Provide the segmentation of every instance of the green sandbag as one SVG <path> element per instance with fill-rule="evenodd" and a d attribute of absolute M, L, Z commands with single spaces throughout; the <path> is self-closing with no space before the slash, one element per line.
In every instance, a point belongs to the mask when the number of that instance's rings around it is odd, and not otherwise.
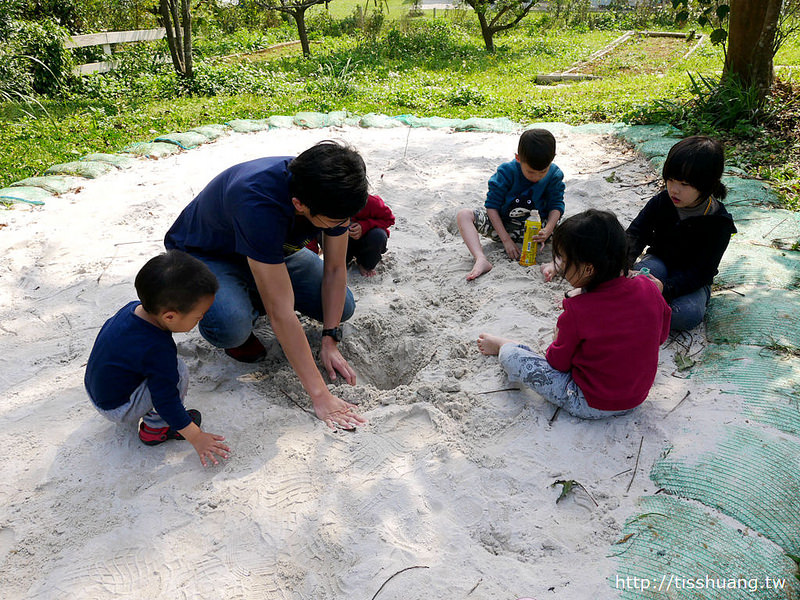
<path fill-rule="evenodd" d="M 348 119 L 348 111 L 333 111 L 329 113 L 307 112 L 300 112 L 296 114 L 293 120 L 295 125 L 305 128 L 338 127 L 344 125 Z"/>
<path fill-rule="evenodd" d="M 398 127 L 402 127 L 404 123 L 394 118 L 386 115 L 374 113 L 369 113 L 363 116 L 359 121 L 359 126 L 366 128 L 379 128 L 384 129 Z"/>
<path fill-rule="evenodd" d="M 726 185 L 728 192 L 725 202 L 726 205 L 746 204 L 755 205 L 762 204 L 767 205 L 776 203 L 776 197 L 767 184 L 757 180 L 731 176 L 724 176 L 721 181 Z"/>
<path fill-rule="evenodd" d="M 181 152 L 181 147 L 174 144 L 160 142 L 135 142 L 124 148 L 121 152 L 149 158 L 163 158 Z"/>
<path fill-rule="evenodd" d="M 777 245 L 782 248 L 791 247 L 792 243 L 800 239 L 800 213 L 774 208 L 766 208 L 745 203 L 730 203 L 726 200 L 725 204 L 734 219 L 738 231 L 733 240 L 746 240 L 755 244 Z"/>
<path fill-rule="evenodd" d="M 106 163 L 121 169 L 127 169 L 132 167 L 136 164 L 135 160 L 129 157 L 119 155 L 119 154 L 98 153 L 94 153 L 82 157 L 78 160 L 85 161 L 97 161 Z"/>
<path fill-rule="evenodd" d="M 714 278 L 715 287 L 738 290 L 739 287 L 767 287 L 775 289 L 800 289 L 800 252 L 796 252 L 757 245 L 751 243 L 737 235 L 728 247 L 719 268 L 719 274 Z"/>
<path fill-rule="evenodd" d="M 674 126 L 667 124 L 643 125 L 633 125 L 615 124 L 619 126 L 615 134 L 633 144 L 635 144 L 663 137 L 678 138 L 682 137 L 682 132 Z"/>
<path fill-rule="evenodd" d="M 461 119 L 437 117 L 418 117 L 414 115 L 402 115 L 395 117 L 395 119 L 413 128 L 426 127 L 424 128 L 436 129 L 453 128 L 462 121 Z"/>
<path fill-rule="evenodd" d="M 462 120 L 453 128 L 457 131 L 492 132 L 505 133 L 510 133 L 518 130 L 520 125 L 504 117 L 491 119 L 487 118 L 479 118 L 475 117 Z"/>
<path fill-rule="evenodd" d="M 800 350 L 800 320 L 798 316 L 798 306 L 800 306 L 800 291 L 794 290 L 773 289 L 748 286 L 738 286 L 735 292 L 723 292 L 715 294 L 708 308 L 706 320 L 706 335 L 709 341 L 717 343 L 745 344 L 768 347 L 782 347 L 792 350 Z"/>
<path fill-rule="evenodd" d="M 667 449 L 651 470 L 651 479 L 669 494 L 696 500 L 708 506 L 716 508 L 776 543 L 788 553 L 800 556 L 800 439 L 756 425 L 729 425 L 724 428 L 715 448 L 708 450 L 697 450 L 701 440 L 693 440 L 681 446 Z M 704 439 L 710 434 L 707 430 L 702 434 Z"/>
<path fill-rule="evenodd" d="M 0 188 L 0 203 L 10 203 L 17 202 L 35 205 L 42 205 L 54 195 L 39 187 L 23 186 Z"/>
<path fill-rule="evenodd" d="M 617 573 L 609 577 L 609 584 L 623 600 L 659 599 L 664 600 L 676 599 L 741 600 L 756 598 L 764 600 L 781 600 L 800 597 L 800 583 L 795 576 L 797 565 L 776 546 L 760 536 L 746 533 L 734 523 L 729 523 L 716 512 L 687 501 L 665 496 L 647 496 L 639 500 L 641 513 L 627 520 L 619 538 L 608 551 L 618 564 Z M 767 575 L 776 586 L 767 587 L 765 581 Z"/>
<path fill-rule="evenodd" d="M 647 158 L 662 157 L 666 157 L 666 156 L 671 148 L 678 140 L 671 138 L 656 138 L 636 144 L 637 151 Z"/>
<path fill-rule="evenodd" d="M 744 418 L 766 424 L 786 433 L 800 437 L 800 410 L 797 403 L 800 398 L 800 362 L 792 357 L 758 347 L 741 345 L 737 346 L 709 344 L 700 356 L 695 357 L 696 363 L 691 369 L 691 378 L 698 378 L 707 384 L 717 385 L 725 393 L 734 394 L 743 399 L 742 414 Z"/>
<path fill-rule="evenodd" d="M 193 128 L 188 131 L 198 133 L 211 141 L 215 140 L 225 135 L 227 135 L 230 128 L 224 125 L 212 124 Z"/>
<path fill-rule="evenodd" d="M 545 129 L 556 135 L 563 135 L 571 133 L 577 129 L 576 127 L 565 123 L 557 122 L 534 122 L 525 126 L 524 130 L 533 129 Z M 596 133 L 593 131 L 584 131 L 584 133 Z"/>
<path fill-rule="evenodd" d="M 69 175 L 83 177 L 90 179 L 96 178 L 115 170 L 115 167 L 108 163 L 95 161 L 74 161 L 70 162 L 54 165 L 49 168 L 45 171 L 45 175 Z"/>
<path fill-rule="evenodd" d="M 177 132 L 166 134 L 158 137 L 153 141 L 175 144 L 186 150 L 195 148 L 202 144 L 207 143 L 210 139 L 199 133 L 191 131 L 185 132 Z"/>
<path fill-rule="evenodd" d="M 267 119 L 269 127 L 276 128 L 290 128 L 294 126 L 294 121 L 295 117 L 291 116 L 281 115 L 275 115 L 271 116 Z"/>
<path fill-rule="evenodd" d="M 268 119 L 257 120 L 251 119 L 237 119 L 226 122 L 235 132 L 242 133 L 256 132 L 266 130 L 270 128 L 270 124 Z"/>
<path fill-rule="evenodd" d="M 331 118 L 328 114 L 319 112 L 311 112 L 310 111 L 297 113 L 294 118 L 294 124 L 299 127 L 309 129 L 322 128 L 330 126 L 334 124 Z M 339 119 L 338 124 L 341 124 L 341 119 Z"/>
<path fill-rule="evenodd" d="M 85 183 L 85 179 L 71 176 L 59 176 L 55 175 L 46 177 L 31 177 L 11 184 L 11 187 L 24 186 L 29 186 L 41 188 L 50 193 L 56 195 L 74 191 L 82 187 Z"/>

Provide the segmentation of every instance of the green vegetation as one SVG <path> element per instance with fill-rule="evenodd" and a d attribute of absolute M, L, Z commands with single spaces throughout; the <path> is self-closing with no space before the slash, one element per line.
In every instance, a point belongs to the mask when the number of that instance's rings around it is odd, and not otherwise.
<path fill-rule="evenodd" d="M 496 52 L 487 54 L 474 15 L 450 10 L 413 18 L 407 16 L 412 5 L 395 0 L 387 4 L 357 3 L 340 0 L 330 3 L 330 13 L 315 8 L 308 18 L 312 55 L 304 60 L 298 46 L 270 52 L 270 45 L 297 38 L 294 25 L 266 16 L 255 31 L 243 28 L 241 15 L 221 11 L 198 15 L 193 79 L 181 80 L 170 65 L 153 60 L 154 54 L 165 54 L 165 43 L 136 43 L 120 49 L 121 65 L 111 73 L 80 78 L 62 74 L 55 92 L 15 83 L 11 87 L 25 96 L 0 95 L 0 186 L 40 173 L 49 166 L 95 151 L 115 152 L 133 141 L 150 140 L 161 134 L 237 118 L 256 118 L 307 111 L 347 110 L 355 114 L 377 113 L 453 117 L 507 117 L 518 122 L 561 121 L 575 124 L 595 121 L 674 122 L 689 132 L 706 131 L 721 135 L 721 126 L 703 118 L 709 111 L 694 100 L 705 81 L 712 83 L 723 62 L 720 49 L 706 43 L 683 61 L 683 51 L 630 50 L 604 62 L 602 80 L 536 85 L 536 75 L 562 71 L 613 41 L 641 15 L 606 13 L 577 16 L 537 13 L 529 15 L 516 29 L 496 35 Z M 800 159 L 788 163 L 781 158 L 792 151 L 791 119 L 782 121 L 786 136 L 763 136 L 764 119 L 743 126 L 735 113 L 728 138 L 736 162 L 777 183 L 790 206 L 797 187 Z M 786 69 L 785 97 L 764 116 L 778 122 L 797 97 L 790 70 Z M 800 40 L 789 40 L 778 56 L 777 64 L 800 64 Z M 670 28 L 664 15 L 651 15 L 647 28 Z M 11 79 L 0 69 L 0 94 Z M 79 53 L 58 63 L 89 61 Z M 758 155 L 749 154 L 748 146 L 757 147 Z"/>

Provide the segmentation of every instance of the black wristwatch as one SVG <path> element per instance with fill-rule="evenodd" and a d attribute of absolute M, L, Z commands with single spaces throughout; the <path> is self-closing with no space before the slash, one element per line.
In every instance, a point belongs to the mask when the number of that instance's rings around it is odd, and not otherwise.
<path fill-rule="evenodd" d="M 323 329 L 321 334 L 324 338 L 324 336 L 329 336 L 333 338 L 337 343 L 341 341 L 343 336 L 341 327 L 337 326 L 337 327 L 329 329 Z"/>

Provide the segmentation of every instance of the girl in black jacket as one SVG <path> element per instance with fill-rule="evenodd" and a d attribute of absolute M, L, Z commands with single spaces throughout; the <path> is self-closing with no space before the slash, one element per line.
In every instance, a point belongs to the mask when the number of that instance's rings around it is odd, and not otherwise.
<path fill-rule="evenodd" d="M 648 275 L 660 289 L 672 309 L 671 329 L 686 330 L 697 326 L 703 319 L 710 296 L 710 287 L 731 236 L 736 230 L 731 216 L 721 202 L 726 197 L 726 189 L 721 180 L 724 167 L 724 151 L 719 141 L 703 136 L 693 136 L 680 141 L 670 149 L 662 170 L 666 188 L 649 201 L 627 229 L 629 249 L 629 265 L 633 266 L 633 277 L 645 268 L 650 270 Z M 638 258 L 645 247 L 646 255 Z"/>

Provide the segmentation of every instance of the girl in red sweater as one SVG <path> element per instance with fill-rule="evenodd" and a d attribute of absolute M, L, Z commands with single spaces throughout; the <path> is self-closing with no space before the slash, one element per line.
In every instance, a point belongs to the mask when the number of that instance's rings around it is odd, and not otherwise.
<path fill-rule="evenodd" d="M 556 228 L 553 238 L 554 268 L 575 288 L 563 301 L 563 312 L 558 319 L 553 341 L 542 358 L 527 346 L 502 337 L 483 333 L 478 338 L 479 350 L 486 355 L 497 355 L 511 381 L 520 381 L 535 390 L 547 400 L 579 418 L 596 419 L 626 413 L 644 401 L 655 379 L 660 345 L 668 338 L 671 311 L 654 282 L 646 276 L 628 278 L 626 234 L 623 228 L 613 213 L 591 209 L 569 218 Z"/>

